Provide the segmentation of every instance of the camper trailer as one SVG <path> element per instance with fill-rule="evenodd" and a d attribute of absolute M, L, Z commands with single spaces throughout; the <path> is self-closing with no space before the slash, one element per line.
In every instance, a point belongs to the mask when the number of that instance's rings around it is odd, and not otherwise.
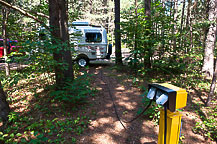
<path fill-rule="evenodd" d="M 102 59 L 110 59 L 110 56 L 112 52 L 112 45 L 110 44 L 108 44 L 107 37 L 107 33 L 105 29 L 101 26 L 97 26 L 91 25 L 87 22 L 73 22 L 71 27 L 69 28 L 70 40 L 74 45 L 75 55 L 75 59 L 79 66 L 83 67 L 89 64 L 90 61 Z"/>

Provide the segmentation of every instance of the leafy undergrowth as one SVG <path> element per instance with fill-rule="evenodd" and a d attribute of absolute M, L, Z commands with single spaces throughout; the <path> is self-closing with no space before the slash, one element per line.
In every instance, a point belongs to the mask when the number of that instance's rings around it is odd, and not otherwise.
<path fill-rule="evenodd" d="M 112 67 L 121 72 L 127 71 L 129 75 L 121 76 L 120 79 L 126 79 L 130 78 L 132 79 L 131 83 L 138 87 L 143 91 L 145 91 L 143 95 L 143 102 L 145 106 L 150 102 L 145 96 L 147 95 L 147 83 L 170 83 L 177 86 L 181 87 L 187 90 L 188 94 L 188 99 L 186 108 L 185 108 L 180 111 L 186 111 L 190 113 L 190 115 L 195 115 L 195 124 L 192 130 L 194 133 L 202 135 L 207 141 L 213 141 L 217 142 L 217 94 L 215 89 L 215 95 L 211 103 L 210 107 L 205 107 L 205 102 L 208 96 L 211 80 L 204 79 L 204 78 L 201 74 L 189 73 L 181 73 L 169 71 L 162 71 L 162 69 L 156 70 L 150 70 L 145 72 L 145 75 L 140 73 L 141 72 L 136 73 L 130 72 L 128 67 Z M 144 115 L 149 115 L 149 117 L 155 124 L 159 124 L 158 123 L 160 116 L 159 108 L 162 106 L 156 105 L 154 102 Z M 181 139 L 184 139 L 184 133 Z"/>
<path fill-rule="evenodd" d="M 89 80 L 90 82 L 89 76 L 83 74 L 83 79 L 81 76 L 74 84 L 70 84 L 65 87 L 65 91 L 59 91 L 55 93 L 52 87 L 40 87 L 39 84 L 42 83 L 42 78 L 35 77 L 28 81 L 23 80 L 23 83 L 7 90 L 11 92 L 9 98 L 11 108 L 13 112 L 10 114 L 8 126 L 4 131 L 0 132 L 0 142 L 11 143 L 76 143 L 82 133 L 84 133 L 91 121 L 91 116 L 95 114 L 87 110 L 93 105 L 88 101 L 94 96 L 88 94 L 94 93 L 94 89 L 90 87 Z M 199 134 L 212 141 L 216 141 L 217 131 L 217 102 L 215 96 L 210 107 L 205 107 L 203 101 L 206 99 L 209 87 L 209 81 L 201 81 L 200 78 L 190 79 L 189 76 L 179 74 L 171 76 L 171 74 L 159 73 L 155 72 L 157 76 L 143 77 L 133 72 L 129 72 L 127 67 L 109 67 L 110 71 L 115 70 L 120 71 L 120 75 L 114 75 L 112 72 L 107 75 L 121 81 L 123 85 L 131 87 L 134 86 L 139 87 L 143 91 L 147 90 L 147 82 L 167 82 L 187 89 L 189 93 L 187 106 L 184 110 L 190 113 L 190 115 L 195 115 L 195 126 L 191 128 L 193 132 Z M 147 112 L 157 125 L 159 118 L 159 105 L 152 105 L 152 108 Z M 74 101 L 72 95 L 87 101 L 77 104 L 75 98 Z M 182 136 L 182 140 L 185 140 L 185 132 Z M 144 99 L 144 106 L 148 102 Z M 79 85 L 83 86 L 79 91 Z M 147 93 L 147 91 L 143 95 L 144 97 Z M 66 102 L 70 100 L 73 101 Z"/>
<path fill-rule="evenodd" d="M 12 111 L 9 116 L 9 121 L 7 125 L 7 128 L 0 132 L 0 143 L 8 143 L 12 144 L 21 143 L 31 143 L 35 144 L 46 143 L 76 143 L 77 137 L 83 133 L 87 127 L 90 122 L 90 114 L 86 113 L 87 108 L 93 106 L 88 102 L 94 95 L 94 89 L 89 86 L 90 76 L 83 74 L 73 83 L 69 84 L 63 91 L 58 91 L 55 94 L 52 87 L 40 87 L 39 84 L 43 81 L 37 77 L 33 78 L 30 80 L 23 80 L 14 87 L 7 90 L 10 91 L 8 100 Z M 73 93 L 64 93 L 64 91 L 70 91 Z M 79 103 L 75 103 L 79 100 L 83 101 Z M 83 76 L 85 80 L 81 80 Z"/>
<path fill-rule="evenodd" d="M 194 100 L 195 104 L 193 104 L 192 109 L 194 109 L 194 110 L 198 117 L 197 117 L 198 119 L 196 121 L 195 127 L 193 127 L 193 131 L 203 136 L 207 139 L 209 139 L 208 138 L 217 142 L 217 101 L 216 99 L 211 102 L 214 104 L 209 107 L 204 107 L 204 105 Z"/>

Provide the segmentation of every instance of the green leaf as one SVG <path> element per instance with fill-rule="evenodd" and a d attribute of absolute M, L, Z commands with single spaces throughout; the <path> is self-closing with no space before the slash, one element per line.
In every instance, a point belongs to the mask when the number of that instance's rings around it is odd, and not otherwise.
<path fill-rule="evenodd" d="M 17 134 L 15 135 L 19 137 L 23 135 L 21 133 L 17 133 Z"/>

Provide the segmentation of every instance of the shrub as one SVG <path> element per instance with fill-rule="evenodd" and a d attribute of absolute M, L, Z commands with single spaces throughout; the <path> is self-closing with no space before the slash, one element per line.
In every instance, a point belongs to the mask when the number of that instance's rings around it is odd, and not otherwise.
<path fill-rule="evenodd" d="M 88 74 L 85 74 L 78 77 L 73 81 L 68 81 L 66 85 L 60 90 L 52 91 L 50 94 L 50 96 L 54 97 L 54 99 L 65 102 L 69 102 L 74 104 L 75 103 L 81 103 L 85 101 L 88 96 L 93 95 L 92 91 L 94 90 L 90 87 L 90 79 Z"/>

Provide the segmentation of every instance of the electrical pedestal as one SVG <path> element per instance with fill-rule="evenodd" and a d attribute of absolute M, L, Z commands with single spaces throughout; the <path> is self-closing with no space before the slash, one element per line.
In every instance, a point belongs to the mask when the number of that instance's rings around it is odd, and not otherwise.
<path fill-rule="evenodd" d="M 164 110 L 161 109 L 160 112 L 159 132 L 158 139 L 158 144 L 178 144 L 179 140 L 181 124 L 181 120 L 182 114 L 176 110 L 185 107 L 187 102 L 187 95 L 188 95 L 186 90 L 176 86 L 167 83 L 157 84 L 159 83 L 155 83 L 153 84 L 149 84 L 149 91 L 147 97 L 148 98 L 152 100 L 156 100 L 156 103 L 160 105 L 164 106 Z"/>
<path fill-rule="evenodd" d="M 181 112 L 177 111 L 176 112 L 172 112 L 169 110 L 167 110 L 167 131 L 166 140 L 166 144 L 178 144 L 179 140 L 181 124 L 181 119 L 182 115 Z M 159 127 L 158 144 L 164 144 L 164 138 L 165 122 L 164 124 L 165 120 L 165 116 L 164 111 L 163 109 L 160 109 L 160 116 Z"/>

